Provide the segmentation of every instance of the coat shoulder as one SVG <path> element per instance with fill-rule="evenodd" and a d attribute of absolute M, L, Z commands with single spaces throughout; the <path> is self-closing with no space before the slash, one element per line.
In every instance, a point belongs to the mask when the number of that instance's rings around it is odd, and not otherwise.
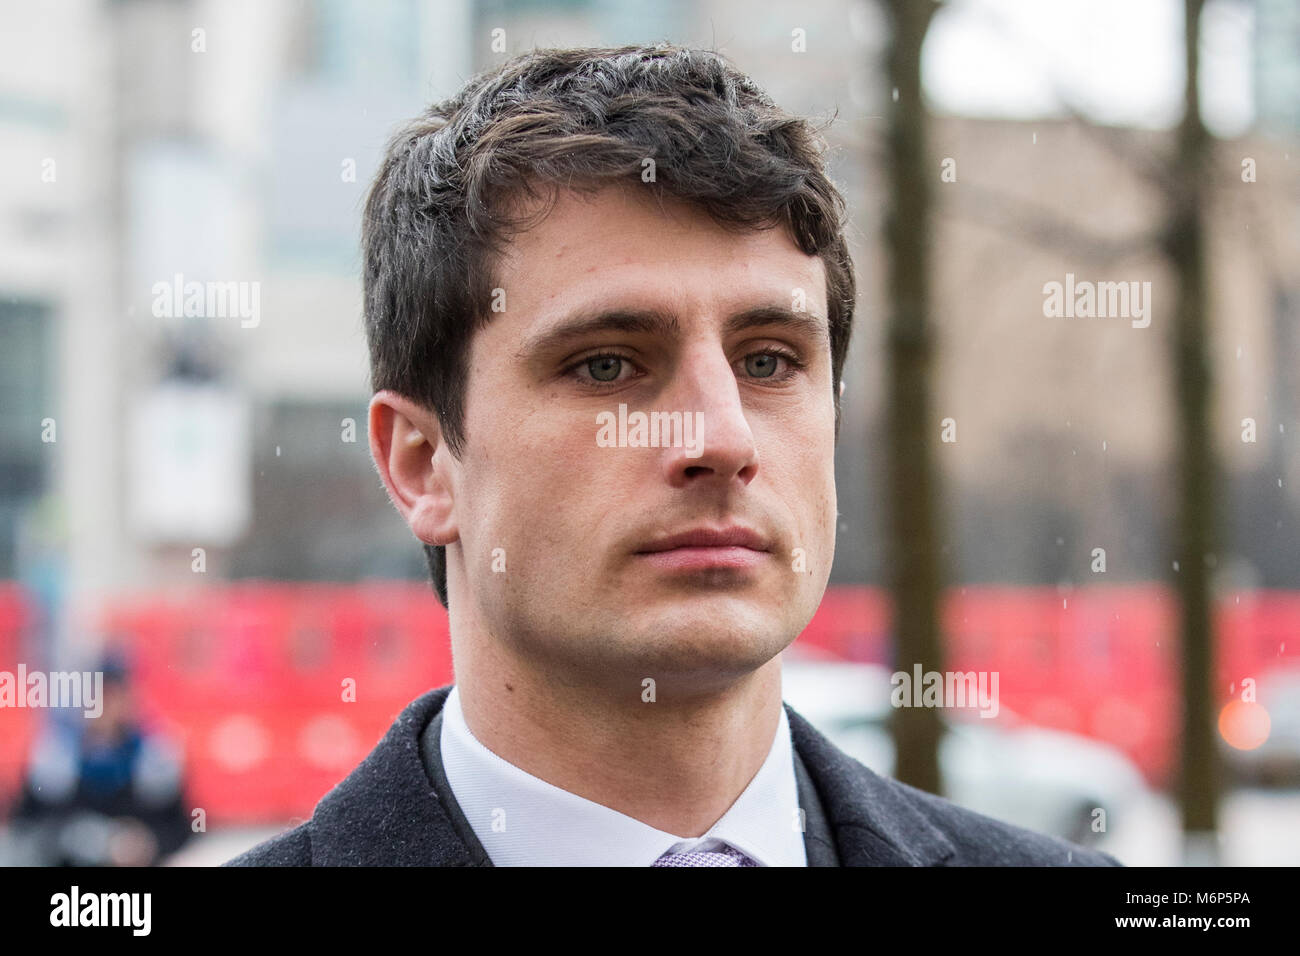
<path fill-rule="evenodd" d="M 462 850 L 453 838 L 451 827 L 439 805 L 419 755 L 419 734 L 440 709 L 451 689 L 449 685 L 429 691 L 406 706 L 368 756 L 316 804 L 311 818 L 226 862 L 226 866 L 444 865 L 465 865 Z"/>
<path fill-rule="evenodd" d="M 311 866 L 311 841 L 309 829 L 310 822 L 306 822 L 277 836 L 262 842 L 221 865 L 232 867 L 277 866 Z"/>
<path fill-rule="evenodd" d="M 947 799 L 918 789 L 889 778 L 882 778 L 944 835 L 955 848 L 955 853 L 944 865 L 955 866 L 1123 866 L 1111 855 L 984 815 L 956 804 Z"/>

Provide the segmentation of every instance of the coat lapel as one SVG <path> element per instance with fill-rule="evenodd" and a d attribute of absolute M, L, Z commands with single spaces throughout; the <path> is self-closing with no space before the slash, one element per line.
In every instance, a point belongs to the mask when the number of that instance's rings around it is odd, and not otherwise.
<path fill-rule="evenodd" d="M 842 866 L 928 866 L 938 864 L 955 853 L 955 847 L 916 807 L 901 784 L 881 777 L 837 748 L 794 710 L 785 704 L 795 748 L 817 790 Z"/>

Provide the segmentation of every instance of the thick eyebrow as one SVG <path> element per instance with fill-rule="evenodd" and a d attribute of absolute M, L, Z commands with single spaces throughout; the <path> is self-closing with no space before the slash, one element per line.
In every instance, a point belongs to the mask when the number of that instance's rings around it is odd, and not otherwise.
<path fill-rule="evenodd" d="M 671 338 L 680 334 L 680 323 L 672 313 L 651 309 L 600 309 L 593 311 L 582 310 L 526 339 L 516 354 L 521 358 L 558 349 L 568 342 L 606 331 L 652 335 L 663 338 Z M 779 326 L 814 339 L 829 336 L 828 323 L 813 313 L 796 311 L 782 305 L 764 305 L 743 310 L 728 317 L 722 326 L 724 335 L 764 326 Z"/>
<path fill-rule="evenodd" d="M 586 337 L 596 333 L 609 331 L 636 334 L 649 334 L 667 338 L 676 336 L 681 330 L 675 315 L 657 310 L 629 309 L 598 309 L 594 311 L 582 310 L 524 340 L 517 354 L 521 358 L 558 349 L 568 342 Z"/>
<path fill-rule="evenodd" d="M 829 336 L 828 322 L 814 313 L 803 311 L 798 311 L 782 305 L 765 305 L 741 311 L 732 315 L 724 322 L 723 331 L 727 335 L 753 328 L 765 326 L 778 326 L 803 335 L 814 340 Z"/>

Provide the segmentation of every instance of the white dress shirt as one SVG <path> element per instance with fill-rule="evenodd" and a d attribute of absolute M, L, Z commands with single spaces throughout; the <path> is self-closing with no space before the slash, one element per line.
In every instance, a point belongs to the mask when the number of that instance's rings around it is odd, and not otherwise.
<path fill-rule="evenodd" d="M 807 866 L 807 859 L 800 820 L 790 730 L 784 707 L 780 710 L 779 725 L 765 762 L 740 796 L 703 837 L 685 838 L 656 829 L 634 818 L 550 784 L 497 756 L 472 735 L 464 717 L 455 685 L 444 703 L 440 745 L 445 774 L 454 796 L 488 856 L 496 866 L 649 866 L 667 851 L 710 850 L 725 842 L 763 866 Z"/>

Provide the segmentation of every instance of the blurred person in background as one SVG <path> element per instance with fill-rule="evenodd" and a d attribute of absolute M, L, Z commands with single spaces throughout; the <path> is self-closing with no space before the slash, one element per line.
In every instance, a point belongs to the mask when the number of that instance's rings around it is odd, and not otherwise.
<path fill-rule="evenodd" d="M 53 710 L 46 726 L 33 745 L 21 794 L 11 822 L 13 850 L 22 864 L 58 866 L 152 866 L 181 847 L 191 833 L 183 796 L 183 764 L 177 747 L 164 735 L 145 729 L 137 717 L 129 672 L 123 660 L 110 655 L 96 668 L 103 673 L 102 712 L 96 719 L 77 711 Z"/>

